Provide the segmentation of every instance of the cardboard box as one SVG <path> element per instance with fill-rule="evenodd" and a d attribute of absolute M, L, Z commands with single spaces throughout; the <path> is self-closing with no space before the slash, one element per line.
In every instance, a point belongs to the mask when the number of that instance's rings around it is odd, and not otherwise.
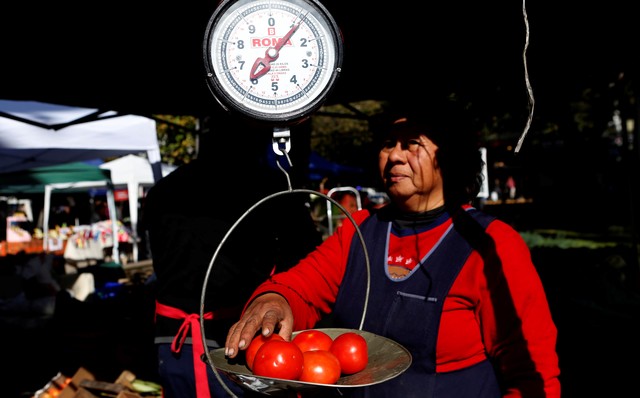
<path fill-rule="evenodd" d="M 60 393 L 58 398 L 92 398 L 93 394 L 87 395 L 89 392 L 83 389 L 85 391 L 79 391 L 81 389 L 80 384 L 85 380 L 95 380 L 95 376 L 90 372 L 84 368 L 80 367 L 76 372 L 69 382 Z M 78 391 L 82 394 L 78 395 Z"/>
<path fill-rule="evenodd" d="M 133 384 L 136 380 L 136 375 L 127 370 L 123 371 L 114 383 L 96 380 L 94 375 L 86 369 L 81 367 L 76 372 L 71 379 L 61 374 L 56 375 L 42 390 L 35 394 L 33 398 L 48 398 L 52 396 L 49 391 L 55 389 L 58 393 L 56 398 L 143 398 L 143 396 L 136 392 Z M 142 383 L 148 383 L 150 382 L 138 381 Z M 161 394 L 157 398 L 160 398 Z"/>

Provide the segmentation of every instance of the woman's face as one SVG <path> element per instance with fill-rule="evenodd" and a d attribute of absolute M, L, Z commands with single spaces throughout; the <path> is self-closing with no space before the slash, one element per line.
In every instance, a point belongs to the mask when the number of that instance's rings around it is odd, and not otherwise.
<path fill-rule="evenodd" d="M 379 168 L 382 180 L 391 199 L 395 204 L 405 211 L 420 212 L 431 210 L 444 204 L 443 188 L 441 172 L 435 159 L 435 154 L 438 148 L 426 135 L 415 133 L 397 133 L 391 136 L 384 142 L 379 154 Z"/>

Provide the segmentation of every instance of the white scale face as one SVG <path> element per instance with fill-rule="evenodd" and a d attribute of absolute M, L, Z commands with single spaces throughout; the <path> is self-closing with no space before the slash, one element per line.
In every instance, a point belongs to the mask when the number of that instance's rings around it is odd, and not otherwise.
<path fill-rule="evenodd" d="M 209 81 L 219 102 L 226 108 L 230 107 L 258 120 L 286 123 L 304 118 L 319 107 L 334 84 L 341 67 L 342 57 L 342 43 L 337 26 L 324 7 L 313 0 L 240 0 L 222 2 L 214 14 L 207 29 L 205 53 Z"/>

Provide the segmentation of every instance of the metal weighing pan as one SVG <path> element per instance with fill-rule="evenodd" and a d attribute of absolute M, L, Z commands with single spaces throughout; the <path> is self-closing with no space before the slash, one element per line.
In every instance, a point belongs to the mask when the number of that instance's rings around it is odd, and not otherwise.
<path fill-rule="evenodd" d="M 322 384 L 298 381 L 256 376 L 246 367 L 243 356 L 230 360 L 224 356 L 224 347 L 210 351 L 210 356 L 216 369 L 243 388 L 269 395 L 286 395 L 292 392 L 318 392 L 324 389 L 347 388 L 362 387 L 377 384 L 391 379 L 399 375 L 409 367 L 412 361 L 411 354 L 404 347 L 390 339 L 365 331 L 353 329 L 327 328 L 325 329 L 316 329 L 323 331 L 333 338 L 345 332 L 354 332 L 363 336 L 367 342 L 369 359 L 366 368 L 360 372 L 350 375 L 343 376 L 334 384 Z M 300 332 L 293 332 L 293 337 Z"/>
<path fill-rule="evenodd" d="M 260 200 L 246 211 L 229 230 L 220 243 L 210 262 L 205 278 L 201 294 L 200 323 L 203 343 L 206 348 L 206 339 L 204 331 L 204 307 L 207 282 L 211 274 L 213 265 L 222 246 L 238 224 L 253 210 L 265 202 L 283 195 L 296 194 L 311 194 L 318 195 L 337 205 L 355 227 L 357 235 L 363 248 L 367 271 L 367 282 L 364 306 L 359 329 L 339 329 L 333 328 L 321 329 L 334 338 L 338 335 L 347 331 L 353 331 L 362 335 L 368 343 L 369 363 L 364 370 L 355 374 L 342 377 L 333 385 L 322 384 L 263 377 L 253 375 L 244 364 L 244 359 L 235 358 L 230 360 L 224 356 L 224 348 L 204 352 L 209 365 L 222 385 L 226 387 L 221 378 L 220 372 L 243 388 L 269 395 L 280 395 L 287 394 L 295 396 L 297 392 L 322 392 L 322 389 L 332 389 L 362 387 L 383 382 L 399 375 L 409 367 L 412 361 L 410 353 L 401 345 L 387 338 L 362 330 L 367 312 L 370 284 L 370 263 L 364 239 L 358 225 L 348 211 L 334 199 L 320 192 L 304 189 L 292 189 L 289 183 L 289 190 L 274 193 Z M 231 391 L 225 388 L 231 397 L 235 397 Z"/>

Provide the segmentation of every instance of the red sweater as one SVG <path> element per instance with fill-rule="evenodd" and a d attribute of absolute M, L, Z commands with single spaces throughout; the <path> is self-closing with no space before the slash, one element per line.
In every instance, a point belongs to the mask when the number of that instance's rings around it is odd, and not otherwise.
<path fill-rule="evenodd" d="M 529 250 L 521 236 L 506 223 L 496 220 L 486 230 L 495 242 L 504 275 L 486 275 L 482 258 L 475 250 L 465 264 L 446 297 L 440 324 L 436 352 L 437 372 L 451 372 L 477 363 L 490 357 L 501 379 L 505 397 L 560 397 L 559 369 L 556 348 L 557 329 L 552 319 L 541 281 L 532 262 Z M 258 287 L 251 298 L 266 292 L 278 292 L 288 300 L 294 315 L 294 330 L 311 329 L 324 313 L 330 313 L 344 273 L 348 254 L 355 229 L 351 223 L 346 223 L 315 250 L 290 271 L 277 274 Z M 420 234 L 420 252 L 415 256 L 421 258 L 439 239 L 451 223 L 450 219 L 445 223 Z M 495 303 L 489 295 L 500 297 L 491 278 L 504 278 L 506 283 L 498 283 L 497 287 L 512 298 L 508 308 L 500 308 L 501 302 Z M 544 379 L 545 396 L 528 388 L 539 377 Z M 359 225 L 370 214 L 366 209 L 352 215 Z M 392 239 L 389 244 L 390 254 L 399 249 L 401 239 Z M 514 313 L 517 317 L 501 318 L 495 314 Z M 369 310 L 367 316 L 374 316 L 375 311 Z"/>

